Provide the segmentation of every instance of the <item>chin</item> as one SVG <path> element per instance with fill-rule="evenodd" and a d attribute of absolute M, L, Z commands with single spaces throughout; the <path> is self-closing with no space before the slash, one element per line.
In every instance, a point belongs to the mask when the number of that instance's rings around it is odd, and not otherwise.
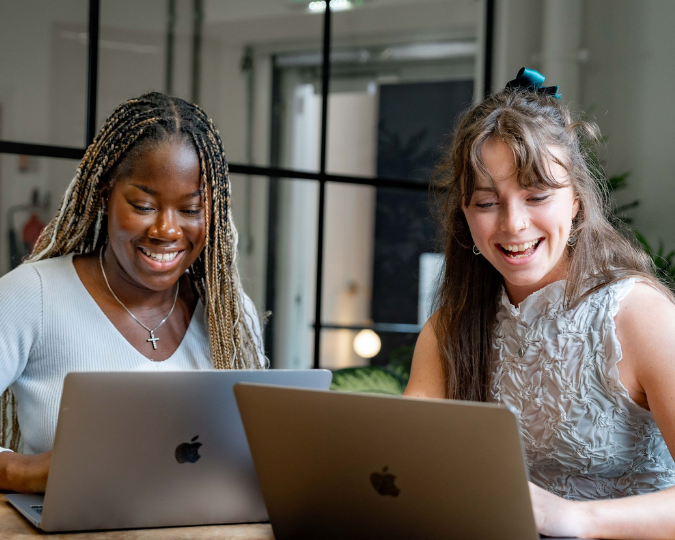
<path fill-rule="evenodd" d="M 147 272 L 142 271 L 131 277 L 138 283 L 140 284 L 145 288 L 157 292 L 164 291 L 174 286 L 183 274 L 184 271 L 161 274 L 150 274 Z"/>
<path fill-rule="evenodd" d="M 509 272 L 502 274 L 505 280 L 506 281 L 515 286 L 522 287 L 532 287 L 542 282 L 549 273 L 545 272 L 532 270 L 533 271 L 515 272 Z"/>

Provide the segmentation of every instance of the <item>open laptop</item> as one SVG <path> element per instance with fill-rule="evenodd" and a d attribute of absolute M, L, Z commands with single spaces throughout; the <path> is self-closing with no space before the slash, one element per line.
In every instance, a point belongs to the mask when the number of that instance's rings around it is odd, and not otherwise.
<path fill-rule="evenodd" d="M 441 400 L 427 400 L 238 384 L 235 393 L 276 539 L 383 539 L 538 540 L 529 493 L 526 468 L 516 418 L 508 409 L 500 405 Z"/>
<path fill-rule="evenodd" d="M 233 392 L 233 385 L 243 381 L 328 389 L 332 376 L 328 370 L 210 370 L 185 372 L 70 373 L 65 379 L 48 481 L 45 495 L 7 494 L 6 498 L 31 522 L 45 531 L 72 531 L 252 522 L 267 521 L 267 515 Z"/>

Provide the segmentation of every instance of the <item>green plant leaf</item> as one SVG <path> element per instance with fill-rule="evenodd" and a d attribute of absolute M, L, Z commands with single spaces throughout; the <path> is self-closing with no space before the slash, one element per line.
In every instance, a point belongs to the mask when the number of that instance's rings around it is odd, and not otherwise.
<path fill-rule="evenodd" d="M 346 392 L 373 393 L 393 395 L 400 395 L 404 392 L 401 382 L 395 375 L 384 369 L 376 366 L 347 368 L 334 371 L 331 390 Z"/>
<path fill-rule="evenodd" d="M 642 234 L 637 231 L 633 231 L 633 235 L 634 234 L 636 238 L 645 250 L 650 256 L 654 253 L 650 245 L 646 239 Z"/>
<path fill-rule="evenodd" d="M 610 191 L 614 191 L 618 190 L 623 189 L 627 186 L 627 182 L 629 175 L 630 177 L 630 172 L 625 172 L 625 173 L 607 178 L 606 183 L 607 181 L 607 186 Z"/>

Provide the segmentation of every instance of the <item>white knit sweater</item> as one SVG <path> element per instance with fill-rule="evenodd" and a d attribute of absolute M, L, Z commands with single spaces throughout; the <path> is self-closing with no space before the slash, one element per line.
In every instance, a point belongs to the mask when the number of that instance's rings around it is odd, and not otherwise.
<path fill-rule="evenodd" d="M 170 358 L 161 362 L 152 362 L 136 350 L 119 332 L 99 307 L 83 285 L 73 265 L 73 256 L 69 255 L 28 264 L 23 264 L 0 279 L 0 392 L 11 386 L 18 402 L 18 417 L 23 439 L 23 451 L 30 454 L 43 452 L 52 448 L 65 375 L 72 371 L 174 371 L 212 368 L 208 336 L 204 321 L 204 308 L 200 300 L 197 305 L 186 333 L 178 348 Z M 252 302 L 245 295 L 244 307 L 262 352 L 261 332 Z M 260 352 L 260 361 L 264 364 L 264 355 Z"/>

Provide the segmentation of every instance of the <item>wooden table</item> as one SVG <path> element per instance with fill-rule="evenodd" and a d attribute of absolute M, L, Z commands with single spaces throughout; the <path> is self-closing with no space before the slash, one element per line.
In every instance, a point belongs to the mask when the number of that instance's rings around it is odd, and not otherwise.
<path fill-rule="evenodd" d="M 35 528 L 16 511 L 5 499 L 4 495 L 0 494 L 0 540 L 22 540 L 42 535 L 48 538 L 76 540 L 165 540 L 274 540 L 270 524 L 223 525 L 215 526 L 183 527 L 92 532 L 64 533 L 55 534 L 42 532 Z"/>

